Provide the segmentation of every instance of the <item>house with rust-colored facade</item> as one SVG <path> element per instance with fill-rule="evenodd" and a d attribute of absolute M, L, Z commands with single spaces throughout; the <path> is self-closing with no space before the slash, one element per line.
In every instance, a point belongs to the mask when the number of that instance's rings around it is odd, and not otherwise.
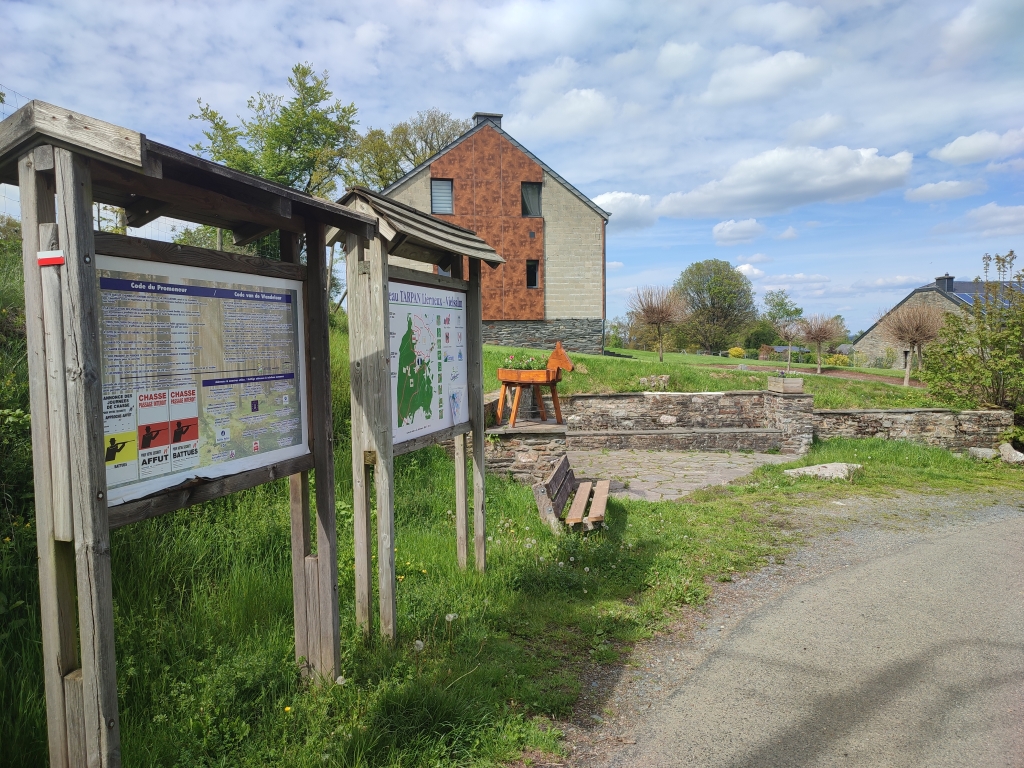
<path fill-rule="evenodd" d="M 560 340 L 567 350 L 600 354 L 603 350 L 605 317 L 605 232 L 609 215 L 501 129 L 501 114 L 475 113 L 471 130 L 382 191 L 385 196 L 477 233 L 506 260 L 504 264 L 482 272 L 484 343 L 513 346 L 551 348 Z M 424 269 L 428 266 L 411 261 L 403 266 Z"/>

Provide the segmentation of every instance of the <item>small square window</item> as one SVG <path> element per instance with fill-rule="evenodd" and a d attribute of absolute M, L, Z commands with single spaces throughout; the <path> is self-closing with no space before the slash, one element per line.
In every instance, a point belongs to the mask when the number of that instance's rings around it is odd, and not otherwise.
<path fill-rule="evenodd" d="M 541 192 L 542 184 L 537 182 L 521 182 L 522 216 L 527 217 L 538 217 L 542 216 L 541 200 Z"/>
<path fill-rule="evenodd" d="M 529 289 L 534 289 L 538 288 L 539 261 L 535 260 L 528 260 L 526 263 L 526 287 Z"/>
<path fill-rule="evenodd" d="M 453 182 L 449 179 L 431 179 L 431 214 L 453 214 Z"/>

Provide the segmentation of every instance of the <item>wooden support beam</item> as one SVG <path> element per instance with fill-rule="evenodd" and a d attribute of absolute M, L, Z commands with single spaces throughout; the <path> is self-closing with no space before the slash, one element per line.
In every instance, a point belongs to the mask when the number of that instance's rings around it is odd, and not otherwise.
<path fill-rule="evenodd" d="M 323 654 L 322 647 L 323 637 L 320 631 L 321 623 L 321 608 L 320 569 L 317 555 L 304 557 L 305 613 L 307 624 L 307 651 L 309 662 L 309 675 L 316 677 L 323 677 L 327 674 L 321 669 L 320 660 Z"/>
<path fill-rule="evenodd" d="M 108 511 L 109 526 L 111 530 L 152 518 L 280 479 L 312 468 L 314 463 L 312 453 L 215 480 L 196 480 L 184 487 L 167 490 L 146 498 L 127 502 L 110 507 Z"/>
<path fill-rule="evenodd" d="M 120 732 L 117 695 L 109 535 L 106 496 L 100 343 L 99 339 L 98 284 L 92 224 L 91 172 L 85 158 L 63 149 L 55 149 L 55 170 L 61 247 L 66 255 L 64 301 L 69 433 L 76 436 L 77 449 L 72 458 L 72 474 L 80 636 L 82 659 L 86 742 L 89 764 L 103 768 L 120 765 Z"/>
<path fill-rule="evenodd" d="M 94 162 L 92 168 L 94 181 L 97 185 L 169 204 L 168 214 L 181 215 L 186 219 L 229 229 L 238 226 L 240 222 L 263 225 L 268 228 L 299 232 L 304 231 L 305 221 L 299 217 L 283 217 L 271 206 L 259 206 L 238 200 L 219 193 L 170 179 L 158 179 L 100 162 Z"/>
<path fill-rule="evenodd" d="M 67 425 L 67 400 L 64 358 L 64 317 L 61 292 L 63 265 L 40 266 L 47 367 L 47 387 L 53 523 L 54 537 L 58 541 L 74 542 L 74 534 L 71 492 L 70 444 Z M 39 224 L 39 251 L 56 251 L 59 247 L 57 225 L 53 223 Z"/>
<path fill-rule="evenodd" d="M 480 260 L 469 259 L 469 289 L 466 302 L 467 342 L 467 374 L 469 381 L 469 410 L 472 432 L 473 496 L 474 520 L 475 562 L 478 571 L 483 572 L 486 566 L 485 485 L 485 427 L 483 387 L 482 332 L 482 301 Z"/>
<path fill-rule="evenodd" d="M 334 466 L 334 458 L 329 325 L 329 283 L 326 260 L 325 227 L 321 222 L 309 221 L 306 231 L 307 269 L 308 353 L 311 389 L 310 415 L 315 466 L 317 551 L 319 564 L 320 626 L 320 660 L 315 666 L 321 675 L 333 681 L 340 673 L 340 631 L 337 586 L 337 547 Z"/>
<path fill-rule="evenodd" d="M 290 497 L 290 514 L 295 640 L 295 656 L 297 662 L 304 659 L 303 666 L 303 673 L 308 675 L 310 667 L 309 662 L 310 657 L 308 640 L 309 626 L 307 615 L 307 589 L 305 573 L 305 559 L 310 553 L 310 511 L 309 478 L 308 472 L 303 472 L 289 477 Z"/>
<path fill-rule="evenodd" d="M 281 261 L 299 266 L 300 244 L 300 235 L 284 231 L 279 231 Z M 305 280 L 305 268 L 303 267 L 304 272 L 302 279 Z"/>
<path fill-rule="evenodd" d="M 369 370 L 367 395 L 372 395 L 364 405 L 369 407 L 368 416 L 373 445 L 377 458 L 374 474 L 377 497 L 378 549 L 378 594 L 380 634 L 392 643 L 397 637 L 397 605 L 396 601 L 394 487 L 392 418 L 391 410 L 390 323 L 388 281 L 388 260 L 381 237 L 377 236 L 370 241 L 366 257 L 369 264 L 369 287 L 369 314 L 365 335 L 372 345 L 364 359 L 364 364 Z"/>
<path fill-rule="evenodd" d="M 348 319 L 361 331 L 349 334 L 351 427 L 352 435 L 353 518 L 356 623 L 367 638 L 372 630 L 372 550 L 370 538 L 371 504 L 370 492 L 372 468 L 365 464 L 365 452 L 372 449 L 372 435 L 369 430 L 366 409 L 369 369 L 366 363 L 366 343 L 361 329 L 370 328 L 369 271 L 361 267 L 368 266 L 362 238 L 350 233 L 346 240 L 346 271 L 348 290 Z"/>
<path fill-rule="evenodd" d="M 163 215 L 171 207 L 169 203 L 144 197 L 136 199 L 132 204 L 124 206 L 127 226 L 135 228 L 142 227 Z"/>
<path fill-rule="evenodd" d="M 64 675 L 78 667 L 77 634 L 75 624 L 74 568 L 73 551 L 55 541 L 51 482 L 47 361 L 43 312 L 42 279 L 36 253 L 40 250 L 39 224 L 54 222 L 56 215 L 52 180 L 35 165 L 35 153 L 29 152 L 19 159 L 18 169 L 22 232 L 23 264 L 30 405 L 33 415 L 31 432 L 35 497 L 35 518 L 37 539 L 45 694 L 47 707 L 47 726 L 50 766 L 68 768 L 68 745 Z"/>
<path fill-rule="evenodd" d="M 277 261 L 249 255 L 126 236 L 112 233 L 95 232 L 94 236 L 97 252 L 107 255 L 203 268 L 208 268 L 302 281 L 306 279 L 307 269 L 304 265 Z"/>
<path fill-rule="evenodd" d="M 457 558 L 460 569 L 465 570 L 468 562 L 468 509 L 466 443 L 466 434 L 460 434 L 454 438 L 455 449 L 454 454 L 456 489 L 456 530 Z"/>
<path fill-rule="evenodd" d="M 240 247 L 256 241 L 276 231 L 276 227 L 268 227 L 262 224 L 254 224 L 242 223 L 232 227 L 232 239 L 234 245 Z"/>
<path fill-rule="evenodd" d="M 69 763 L 72 768 L 87 765 L 84 701 L 83 671 L 79 668 L 72 671 L 64 677 L 65 703 L 65 711 L 67 723 L 69 754 Z"/>

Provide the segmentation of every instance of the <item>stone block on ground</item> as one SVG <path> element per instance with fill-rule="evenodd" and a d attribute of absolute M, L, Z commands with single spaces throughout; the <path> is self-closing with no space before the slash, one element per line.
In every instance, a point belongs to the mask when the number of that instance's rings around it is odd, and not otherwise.
<path fill-rule="evenodd" d="M 1010 443 L 1004 443 L 999 447 L 999 452 L 1003 460 L 1008 463 L 1017 464 L 1024 464 L 1024 453 L 1017 451 Z"/>
<path fill-rule="evenodd" d="M 1000 451 L 992 448 L 986 448 L 972 447 L 967 450 L 969 456 L 976 459 L 987 460 L 998 458 L 1000 457 Z"/>
<path fill-rule="evenodd" d="M 844 480 L 849 479 L 853 471 L 860 469 L 863 465 L 851 463 L 835 462 L 785 470 L 784 473 L 792 477 L 805 476 L 811 476 L 829 480 L 840 479 Z"/>

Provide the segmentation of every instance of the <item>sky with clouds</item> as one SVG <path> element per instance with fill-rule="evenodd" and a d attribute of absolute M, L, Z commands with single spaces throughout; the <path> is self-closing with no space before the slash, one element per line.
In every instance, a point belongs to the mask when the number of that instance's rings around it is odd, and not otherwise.
<path fill-rule="evenodd" d="M 199 139 L 200 124 L 188 119 L 200 98 L 231 116 L 244 112 L 246 99 L 257 90 L 284 92 L 290 66 L 302 60 L 329 71 L 337 96 L 357 103 L 361 127 L 390 125 L 432 105 L 465 117 L 476 111 L 503 112 L 505 128 L 578 188 L 613 213 L 608 236 L 608 315 L 622 314 L 626 296 L 638 284 L 670 284 L 688 263 L 709 257 L 727 259 L 751 279 L 758 291 L 785 286 L 807 310 L 845 314 L 851 329 L 866 327 L 878 310 L 943 272 L 970 279 L 979 272 L 981 254 L 1024 248 L 1024 5 L 1016 0 L 886 2 L 882 0 L 824 0 L 818 3 L 666 2 L 569 0 L 283 2 L 59 2 L 4 0 L 0 8 L 0 83 L 30 98 L 39 98 L 142 131 L 154 139 L 185 148 Z"/>

